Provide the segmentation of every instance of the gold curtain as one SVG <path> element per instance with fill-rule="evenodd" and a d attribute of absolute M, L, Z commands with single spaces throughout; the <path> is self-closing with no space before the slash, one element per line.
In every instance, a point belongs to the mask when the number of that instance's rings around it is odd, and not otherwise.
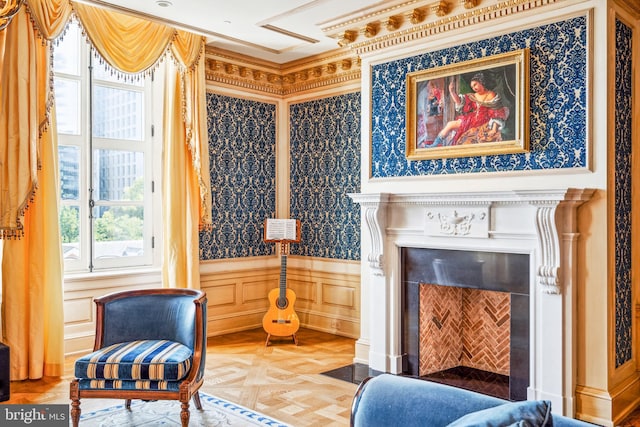
<path fill-rule="evenodd" d="M 63 375 L 64 366 L 63 271 L 58 212 L 57 135 L 53 110 L 53 96 L 50 84 L 50 41 L 56 38 L 63 29 L 71 11 L 67 1 L 51 1 L 44 4 L 29 4 L 32 21 L 23 7 L 4 31 L 5 46 L 0 59 L 2 75 L 0 89 L 0 151 L 2 166 L 1 203 L 3 236 L 16 238 L 4 241 L 2 265 L 2 311 L 3 341 L 11 347 L 11 380 Z"/>
<path fill-rule="evenodd" d="M 183 119 L 185 123 L 186 143 L 191 153 L 192 159 L 192 164 L 197 180 L 200 195 L 199 218 L 199 229 L 210 229 L 212 224 L 210 178 L 208 140 L 206 121 L 206 88 L 204 68 L 204 47 L 202 38 L 183 31 L 178 31 L 172 47 L 172 52 L 174 57 L 185 71 L 182 76 L 184 80 L 184 106 Z"/>
<path fill-rule="evenodd" d="M 93 46 L 113 68 L 128 74 L 147 72 L 157 66 L 169 49 L 174 60 L 168 62 L 167 86 L 164 91 L 169 95 L 165 109 L 164 166 L 170 153 L 183 161 L 180 172 L 171 170 L 171 184 L 163 188 L 164 207 L 177 195 L 187 195 L 183 203 L 163 216 L 165 235 L 165 258 L 163 262 L 163 285 L 178 287 L 199 287 L 198 230 L 211 225 L 211 201 L 204 98 L 204 38 L 126 15 L 64 0 L 27 0 L 31 21 L 23 8 L 0 36 L 0 103 L 0 233 L 0 237 L 14 237 L 20 240 L 5 240 L 2 264 L 2 314 L 3 336 L 12 348 L 12 379 L 38 378 L 44 375 L 61 375 L 63 367 L 63 306 L 62 264 L 58 218 L 57 140 L 51 92 L 50 43 L 65 28 L 73 9 Z"/>
<path fill-rule="evenodd" d="M 168 65 L 165 77 L 165 97 L 164 112 L 165 120 L 163 130 L 166 140 L 176 142 L 165 144 L 163 160 L 163 258 L 163 284 L 168 287 L 199 288 L 199 262 L 197 199 L 198 186 L 193 174 L 188 173 L 192 163 L 190 154 L 184 149 L 187 138 L 186 128 L 180 117 L 183 107 L 181 99 L 181 85 L 180 74 L 175 72 L 173 63 Z"/>
<path fill-rule="evenodd" d="M 204 65 L 202 40 L 189 33 L 178 31 L 171 51 L 177 64 L 168 64 L 165 79 L 165 105 L 164 120 L 165 146 L 163 176 L 164 199 L 163 224 L 164 251 L 163 282 L 167 287 L 200 288 L 199 263 L 199 238 L 198 229 L 207 228 L 211 223 L 211 203 L 208 143 L 206 127 Z M 185 152 L 184 147 L 188 147 L 189 152 Z"/>

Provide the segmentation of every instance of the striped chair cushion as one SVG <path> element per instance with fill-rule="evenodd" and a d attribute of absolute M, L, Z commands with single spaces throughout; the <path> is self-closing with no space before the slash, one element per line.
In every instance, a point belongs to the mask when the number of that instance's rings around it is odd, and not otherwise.
<path fill-rule="evenodd" d="M 164 340 L 141 340 L 114 344 L 96 351 L 77 360 L 75 366 L 75 376 L 80 379 L 99 380 L 130 380 L 177 381 L 183 379 L 189 372 L 192 362 L 192 352 L 188 347 L 176 342 Z"/>
<path fill-rule="evenodd" d="M 141 380 L 108 380 L 86 379 L 80 379 L 79 384 L 79 388 L 82 390 L 93 390 L 97 389 L 106 390 L 111 390 L 115 389 L 120 390 L 144 390 L 167 391 L 179 391 L 180 382 L 176 381 L 163 381 Z"/>

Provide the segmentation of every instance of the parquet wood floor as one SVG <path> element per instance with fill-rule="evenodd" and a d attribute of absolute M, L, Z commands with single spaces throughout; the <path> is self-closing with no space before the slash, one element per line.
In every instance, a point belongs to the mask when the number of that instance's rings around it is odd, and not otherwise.
<path fill-rule="evenodd" d="M 306 329 L 298 330 L 298 346 L 289 338 L 272 337 L 270 345 L 265 347 L 266 333 L 261 329 L 208 338 L 205 380 L 202 391 L 239 404 L 297 427 L 314 426 L 348 426 L 352 399 L 357 385 L 321 373 L 348 365 L 353 362 L 355 340 Z M 73 373 L 73 364 L 78 355 L 66 359 L 64 377 L 47 379 L 11 382 L 11 400 L 2 403 L 24 404 L 35 403 L 69 403 L 69 386 Z M 83 412 L 87 412 L 121 403 L 117 400 L 97 399 L 84 399 L 81 405 Z"/>
<path fill-rule="evenodd" d="M 311 330 L 301 329 L 297 333 L 299 345 L 295 346 L 290 338 L 274 338 L 268 347 L 264 346 L 266 335 L 262 329 L 241 332 L 209 338 L 208 342 L 205 381 L 201 390 L 258 411 L 296 427 L 319 426 L 349 426 L 350 407 L 357 385 L 349 382 L 330 377 L 321 373 L 351 364 L 353 360 L 355 340 Z M 66 358 L 64 377 L 12 382 L 10 400 L 2 403 L 22 404 L 39 403 L 69 403 L 69 383 L 73 374 L 75 356 Z M 121 403 L 117 400 L 97 399 L 84 399 L 82 403 L 82 410 L 87 412 Z M 640 427 L 640 409 L 629 416 L 619 427 Z"/>

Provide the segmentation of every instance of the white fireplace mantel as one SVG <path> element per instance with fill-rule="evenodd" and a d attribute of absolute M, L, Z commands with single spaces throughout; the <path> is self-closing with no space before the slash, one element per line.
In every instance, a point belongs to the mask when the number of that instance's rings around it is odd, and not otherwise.
<path fill-rule="evenodd" d="M 530 255 L 530 384 L 527 398 L 551 400 L 555 413 L 572 414 L 575 383 L 573 360 L 573 325 L 575 317 L 575 287 L 578 243 L 577 208 L 592 197 L 594 189 L 565 189 L 436 193 L 393 194 L 383 193 L 350 194 L 350 198 L 361 205 L 362 219 L 362 303 L 361 336 L 356 345 L 356 359 L 365 354 L 367 360 L 355 360 L 368 364 L 371 369 L 394 373 L 402 373 L 401 332 L 401 277 L 400 250 L 404 247 L 416 247 L 524 253 Z"/>

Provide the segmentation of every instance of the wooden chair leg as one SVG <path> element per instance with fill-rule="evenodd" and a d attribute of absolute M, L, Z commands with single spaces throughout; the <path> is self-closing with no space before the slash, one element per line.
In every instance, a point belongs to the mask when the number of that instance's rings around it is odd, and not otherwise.
<path fill-rule="evenodd" d="M 71 408 L 71 412 L 72 426 L 74 427 L 78 427 L 81 413 L 80 404 L 80 400 L 78 399 L 72 399 Z"/>
<path fill-rule="evenodd" d="M 188 427 L 189 425 L 190 414 L 189 409 L 189 402 L 187 401 L 182 401 L 181 404 L 181 415 L 180 413 L 182 427 Z"/>
<path fill-rule="evenodd" d="M 202 410 L 202 406 L 199 394 L 199 392 L 196 392 L 193 396 L 193 398 L 195 405 L 198 410 Z"/>
<path fill-rule="evenodd" d="M 80 402 L 79 383 L 78 379 L 71 382 L 70 387 L 71 410 L 71 418 L 73 427 L 78 427 L 79 422 L 81 413 Z"/>

